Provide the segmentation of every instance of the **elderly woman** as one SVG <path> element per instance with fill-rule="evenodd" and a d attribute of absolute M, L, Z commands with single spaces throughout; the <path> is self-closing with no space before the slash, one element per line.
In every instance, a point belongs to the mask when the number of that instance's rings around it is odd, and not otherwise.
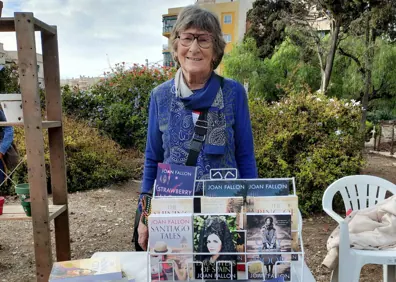
<path fill-rule="evenodd" d="M 209 178 L 209 170 L 215 168 L 238 168 L 239 178 L 257 178 L 257 171 L 254 154 L 252 131 L 246 94 L 242 85 L 233 80 L 220 77 L 214 71 L 221 62 L 226 44 L 222 36 L 220 24 L 216 16 L 196 5 L 185 7 L 179 15 L 171 35 L 171 40 L 174 59 L 180 67 L 174 78 L 156 87 L 151 94 L 143 179 L 140 201 L 151 192 L 156 176 L 158 163 L 197 166 L 197 179 Z M 140 250 L 140 245 L 145 251 L 147 242 L 147 227 L 138 223 L 139 227 L 134 237 L 139 244 L 135 249 Z"/>

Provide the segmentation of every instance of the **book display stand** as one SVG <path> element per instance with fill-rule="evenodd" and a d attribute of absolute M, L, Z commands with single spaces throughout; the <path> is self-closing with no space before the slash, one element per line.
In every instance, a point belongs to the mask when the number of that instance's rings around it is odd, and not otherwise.
<path fill-rule="evenodd" d="M 304 272 L 304 250 L 302 234 L 302 217 L 296 204 L 296 210 L 292 211 L 295 221 L 297 218 L 298 224 L 292 224 L 291 230 L 293 241 L 291 250 L 287 251 L 265 252 L 261 250 L 257 252 L 247 251 L 247 241 L 244 235 L 244 251 L 239 250 L 236 252 L 219 253 L 222 255 L 229 255 L 243 257 L 245 262 L 238 261 L 237 266 L 244 265 L 243 270 L 238 270 L 237 276 L 236 280 L 245 281 L 272 281 L 273 277 L 281 277 L 280 269 L 285 266 L 290 267 L 290 273 L 284 277 L 284 281 L 303 282 Z M 253 198 L 257 197 L 264 198 L 276 197 L 279 201 L 280 198 L 290 198 L 286 196 L 296 196 L 296 187 L 294 178 L 241 179 L 237 179 L 236 169 L 216 169 L 210 171 L 210 179 L 202 180 L 195 180 L 195 187 L 200 186 L 203 190 L 203 196 L 199 196 L 195 195 L 189 198 L 197 199 L 201 199 L 208 196 L 212 197 L 217 195 L 209 195 L 209 184 L 217 185 L 218 191 L 225 191 L 220 188 L 222 183 L 229 185 L 244 185 L 245 189 L 239 191 L 234 196 L 243 196 L 244 200 L 243 208 L 240 214 L 245 218 L 247 204 L 246 199 L 248 197 Z M 178 281 L 175 276 L 176 261 L 169 261 L 155 260 L 156 257 L 170 254 L 175 255 L 169 249 L 161 253 L 153 252 L 149 245 L 147 249 L 148 262 L 147 273 L 147 281 L 161 281 L 159 272 L 163 265 L 171 266 L 173 273 L 171 281 Z M 195 280 L 195 276 L 190 274 L 190 269 L 200 267 L 202 274 L 204 267 L 202 261 L 196 260 L 194 256 L 199 256 L 208 255 L 208 253 L 190 252 L 177 252 L 177 255 L 190 256 L 195 259 L 188 262 L 186 271 L 188 271 L 187 278 L 183 281 L 204 281 L 225 280 L 218 277 L 218 272 L 219 264 L 235 264 L 235 261 L 228 261 L 220 260 L 216 261 L 216 270 L 215 279 L 203 277 Z M 266 266 L 262 259 L 251 261 L 248 258 L 252 256 L 263 258 L 269 255 L 271 256 L 286 257 L 290 259 L 281 259 L 273 263 L 272 278 L 267 277 L 265 271 Z M 263 190 L 259 192 L 252 190 L 260 185 L 270 187 L 267 192 L 273 195 L 263 195 Z M 260 273 L 256 278 L 247 272 L 254 263 L 255 273 Z M 278 190 L 272 187 L 280 187 L 286 183 L 288 183 L 287 187 L 288 195 L 283 191 Z M 173 196 L 156 196 L 154 191 L 153 199 L 162 198 L 177 198 Z M 264 211 L 261 216 L 267 215 L 272 212 Z M 195 205 L 193 216 L 202 214 L 196 212 Z M 233 267 L 230 267 L 231 273 L 231 277 L 233 277 Z M 247 223 L 243 223 L 243 230 Z M 223 197 L 230 195 L 220 195 Z M 260 216 L 260 213 L 254 213 Z M 292 212 L 285 210 L 288 213 Z"/>

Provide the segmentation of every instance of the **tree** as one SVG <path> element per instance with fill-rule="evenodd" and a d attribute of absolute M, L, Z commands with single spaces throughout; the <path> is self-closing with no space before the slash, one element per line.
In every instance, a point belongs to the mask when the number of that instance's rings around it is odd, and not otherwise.
<path fill-rule="evenodd" d="M 248 13 L 248 19 L 251 24 L 246 36 L 254 39 L 257 45 L 259 57 L 263 59 L 266 58 L 271 57 L 275 51 L 275 47 L 283 42 L 286 37 L 286 28 L 289 22 L 285 20 L 285 16 L 288 16 L 292 14 L 294 9 L 292 1 L 284 0 L 273 1 L 269 0 L 256 0 L 253 4 L 253 8 Z M 302 10 L 303 14 L 306 10 Z"/>
<path fill-rule="evenodd" d="M 16 64 L 9 64 L 11 65 L 0 66 L 2 67 L 0 71 L 0 93 L 19 93 L 19 84 L 18 77 L 19 77 Z"/>
<path fill-rule="evenodd" d="M 285 0 L 278 1 L 264 0 L 257 0 L 249 14 L 249 19 L 251 23 L 249 34 L 254 38 L 259 49 L 261 58 L 270 56 L 275 48 L 286 36 L 287 29 L 288 27 L 290 32 L 289 36 L 294 40 L 296 44 L 310 48 L 316 52 L 318 57 L 321 73 L 321 91 L 326 93 L 330 80 L 335 56 L 339 40 L 339 36 L 341 31 L 345 33 L 348 29 L 349 25 L 355 18 L 359 17 L 360 6 L 364 5 L 358 1 L 342 0 L 343 1 L 325 0 L 311 0 L 307 1 L 293 0 L 289 1 Z M 315 21 L 326 17 L 331 23 L 330 38 L 325 38 L 321 36 L 313 25 Z"/>
<path fill-rule="evenodd" d="M 231 52 L 225 55 L 223 60 L 224 64 L 224 72 L 225 76 L 235 79 L 241 83 L 248 82 L 249 84 L 249 95 L 264 98 L 267 100 L 276 100 L 281 93 L 281 91 L 276 88 L 276 75 L 272 73 L 271 69 L 269 68 L 268 61 L 264 60 L 259 57 L 259 51 L 255 44 L 254 39 L 250 38 L 246 38 L 242 43 L 235 46 L 231 51 Z"/>
<path fill-rule="evenodd" d="M 258 97 L 263 98 L 268 101 L 275 101 L 285 94 L 285 88 L 292 88 L 299 91 L 307 86 L 312 89 L 317 89 L 319 86 L 320 78 L 316 61 L 312 62 L 306 58 L 306 54 L 304 50 L 287 39 L 278 47 L 271 58 L 261 59 L 258 55 L 259 51 L 255 44 L 254 38 L 245 38 L 244 42 L 235 46 L 230 53 L 225 55 L 223 62 L 224 62 L 225 75 L 237 80 L 242 83 L 249 82 L 249 95 L 252 97 Z"/>
<path fill-rule="evenodd" d="M 360 59 L 356 55 L 356 51 L 352 50 L 347 50 L 346 52 L 347 47 L 340 47 L 339 50 L 341 54 L 350 58 L 360 67 L 358 69 L 364 80 L 364 90 L 360 91 L 363 109 L 361 124 L 362 132 L 364 132 L 367 117 L 367 113 L 370 99 L 372 99 L 380 93 L 379 89 L 375 89 L 372 82 L 373 66 L 376 48 L 376 41 L 378 37 L 382 37 L 389 41 L 396 39 L 396 3 L 392 0 L 354 0 L 358 2 L 360 17 L 355 20 L 352 25 L 351 33 L 358 37 L 364 38 L 364 43 L 365 49 L 364 56 Z M 378 86 L 381 88 L 389 82 L 384 81 Z"/>

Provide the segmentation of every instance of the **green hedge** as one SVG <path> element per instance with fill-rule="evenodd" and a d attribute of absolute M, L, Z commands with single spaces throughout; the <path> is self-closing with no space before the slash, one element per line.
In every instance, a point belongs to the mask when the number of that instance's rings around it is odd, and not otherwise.
<path fill-rule="evenodd" d="M 63 121 L 64 127 L 64 139 L 66 158 L 66 171 L 68 191 L 72 192 L 98 188 L 139 176 L 140 172 L 138 168 L 139 164 L 137 162 L 141 157 L 138 152 L 130 150 L 122 149 L 117 143 L 106 137 L 99 134 L 98 130 L 88 126 L 86 122 L 77 121 L 69 117 L 65 116 Z M 15 183 L 23 183 L 28 181 L 26 161 L 16 171 L 12 178 Z M 15 128 L 15 141 L 19 150 L 21 155 L 25 155 L 24 134 L 22 128 Z M 48 143 L 47 138 L 45 138 L 45 152 L 47 179 L 47 188 L 50 192 L 50 175 Z M 9 181 L 7 185 L 0 187 L 0 194 L 14 194 L 14 189 Z"/>
<path fill-rule="evenodd" d="M 343 101 L 335 99 L 330 99 L 323 95 L 306 92 L 300 93 L 290 93 L 288 97 L 283 99 L 279 102 L 269 104 L 259 99 L 250 100 L 251 116 L 255 142 L 255 153 L 260 177 L 270 178 L 275 177 L 295 177 L 300 204 L 300 208 L 304 214 L 322 210 L 322 205 L 321 201 L 324 190 L 335 180 L 344 176 L 358 173 L 360 168 L 363 164 L 363 158 L 361 153 L 362 135 L 360 129 L 361 108 L 359 104 L 353 101 Z"/>
<path fill-rule="evenodd" d="M 135 65 L 131 68 L 127 69 L 124 64 L 118 64 L 112 72 L 105 73 L 105 77 L 98 83 L 86 91 L 81 91 L 77 88 L 72 89 L 67 86 L 63 88 L 63 106 L 65 113 L 70 114 L 80 119 L 88 121 L 90 125 L 97 128 L 125 148 L 136 148 L 143 151 L 145 145 L 147 125 L 149 94 L 155 87 L 173 76 L 175 69 L 163 67 L 161 68 L 146 68 L 145 66 Z"/>

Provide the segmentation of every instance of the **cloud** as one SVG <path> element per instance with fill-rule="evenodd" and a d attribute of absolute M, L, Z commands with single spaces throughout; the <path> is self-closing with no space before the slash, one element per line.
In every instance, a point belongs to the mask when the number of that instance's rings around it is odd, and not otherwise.
<path fill-rule="evenodd" d="M 108 59 L 113 66 L 116 62 L 145 63 L 145 59 L 154 62 L 162 60 L 162 45 L 168 41 L 162 35 L 162 14 L 167 14 L 168 8 L 185 6 L 194 3 L 194 0 L 62 0 L 11 0 L 4 2 L 3 17 L 13 16 L 13 12 L 20 11 L 33 12 L 35 17 L 51 25 L 56 25 L 58 29 L 59 52 L 61 73 L 61 77 L 75 77 L 81 75 L 98 76 L 109 68 Z M 16 50 L 16 41 L 14 33 L 0 33 L 0 40 L 6 50 Z M 41 47 L 39 33 L 36 34 L 37 53 L 41 53 Z"/>

